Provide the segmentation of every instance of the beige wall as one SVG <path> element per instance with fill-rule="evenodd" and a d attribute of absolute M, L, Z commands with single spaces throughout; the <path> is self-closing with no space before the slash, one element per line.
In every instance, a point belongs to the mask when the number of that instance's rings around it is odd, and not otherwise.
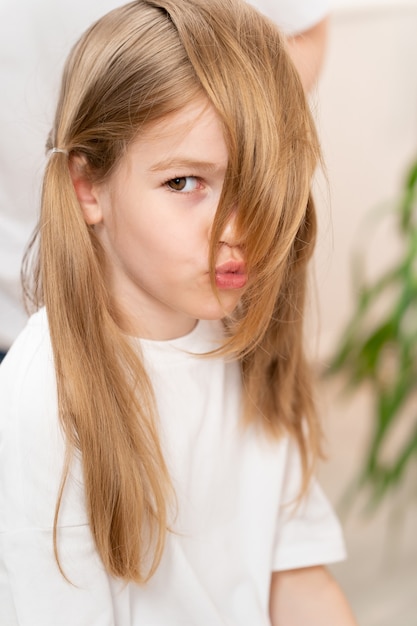
<path fill-rule="evenodd" d="M 396 196 L 407 166 L 417 153 L 417 3 L 412 6 L 399 0 L 396 6 L 377 8 L 342 10 L 335 12 L 332 19 L 326 63 L 317 91 L 312 97 L 322 142 L 329 182 L 330 204 L 325 181 L 320 178 L 318 193 L 321 232 L 317 260 L 317 273 L 320 283 L 321 353 L 325 354 L 342 327 L 352 306 L 349 264 L 352 249 L 364 230 L 364 218 L 372 210 Z M 375 273 L 393 256 L 396 243 L 391 227 L 372 243 L 370 258 L 370 272 Z"/>
<path fill-rule="evenodd" d="M 339 9 L 333 14 L 326 64 L 316 92 L 312 97 L 326 162 L 329 186 L 319 175 L 316 192 L 319 212 L 320 234 L 316 260 L 316 278 L 319 315 L 314 317 L 312 336 L 317 337 L 319 361 L 325 361 L 352 310 L 352 295 L 350 269 L 352 251 L 360 238 L 369 248 L 368 274 L 375 275 L 399 253 L 393 221 L 377 229 L 364 219 L 376 208 L 384 206 L 396 197 L 408 164 L 417 154 L 417 3 L 399 1 L 375 6 L 364 1 L 361 7 Z M 417 626 L 417 482 L 411 478 L 409 488 L 414 494 L 414 504 L 409 503 L 406 492 L 388 501 L 379 513 L 370 519 L 361 517 L 358 504 L 343 518 L 350 555 L 348 563 L 335 567 L 335 573 L 344 586 L 355 608 L 361 626 Z M 334 502 L 338 503 L 348 482 L 359 466 L 372 424 L 370 399 L 365 392 L 347 401 L 342 401 L 338 382 L 322 384 L 320 399 L 328 436 L 329 461 L 321 473 L 323 483 Z M 391 524 L 398 512 L 399 527 Z"/>
<path fill-rule="evenodd" d="M 395 6 L 377 8 L 341 10 L 335 12 L 332 18 L 326 62 L 317 90 L 312 96 L 312 105 L 315 110 L 327 168 L 329 190 L 323 180 L 319 180 L 317 197 L 320 214 L 320 240 L 316 259 L 319 290 L 321 333 L 321 352 L 325 354 L 339 332 L 351 309 L 351 279 L 349 266 L 352 249 L 364 230 L 364 218 L 371 210 L 395 197 L 407 166 L 417 153 L 417 4 L 403 3 L 399 0 Z M 374 273 L 392 256 L 396 241 L 390 228 L 386 227 L 372 245 L 370 252 L 370 271 Z"/>

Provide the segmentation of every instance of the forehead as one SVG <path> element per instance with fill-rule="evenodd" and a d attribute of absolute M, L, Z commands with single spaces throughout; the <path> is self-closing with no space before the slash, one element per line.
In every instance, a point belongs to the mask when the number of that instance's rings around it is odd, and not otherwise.
<path fill-rule="evenodd" d="M 223 168 L 227 166 L 228 155 L 221 121 L 214 108 L 206 98 L 202 97 L 191 102 L 179 110 L 149 124 L 138 135 L 129 150 L 131 156 L 145 160 L 149 171 L 155 171 L 161 169 L 170 164 L 175 165 L 177 161 L 192 162 L 205 162 Z"/>

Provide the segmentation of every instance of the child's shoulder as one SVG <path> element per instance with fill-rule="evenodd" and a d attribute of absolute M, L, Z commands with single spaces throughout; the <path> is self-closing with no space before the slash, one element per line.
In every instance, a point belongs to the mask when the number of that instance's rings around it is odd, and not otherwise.
<path fill-rule="evenodd" d="M 0 367 L 0 474 L 4 477 L 0 485 L 0 532 L 26 528 L 50 528 L 53 524 L 55 505 L 65 457 L 65 444 L 59 420 L 54 363 L 46 313 L 43 308 L 29 319 L 26 326 L 16 340 Z M 70 518 L 71 523 L 86 523 L 81 504 L 76 510 L 75 517 Z"/>
<path fill-rule="evenodd" d="M 44 402 L 46 397 L 54 396 L 55 380 L 52 349 L 50 341 L 46 310 L 43 308 L 30 317 L 26 325 L 13 344 L 2 363 L 0 367 L 0 393 L 2 408 L 1 414 L 6 420 L 6 416 L 16 412 L 23 403 L 34 411 L 39 404 Z"/>
<path fill-rule="evenodd" d="M 14 377 L 19 376 L 30 364 L 50 347 L 48 323 L 47 316 L 45 308 L 41 308 L 28 319 L 26 325 L 15 340 L 3 361 L 0 368 L 0 378 L 2 381 L 5 376 L 9 377 L 11 375 Z"/>

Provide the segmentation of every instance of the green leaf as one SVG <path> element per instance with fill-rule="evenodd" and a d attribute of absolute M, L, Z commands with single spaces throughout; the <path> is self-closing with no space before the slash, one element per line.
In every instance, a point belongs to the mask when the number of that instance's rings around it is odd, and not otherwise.
<path fill-rule="evenodd" d="M 417 395 L 417 163 L 417 159 L 408 173 L 399 203 L 391 209 L 400 216 L 401 226 L 400 230 L 402 257 L 372 283 L 365 282 L 364 255 L 355 255 L 353 262 L 356 280 L 356 303 L 350 320 L 340 338 L 324 375 L 330 376 L 340 372 L 344 375 L 347 389 L 352 390 L 366 381 L 374 402 L 374 430 L 357 483 L 359 489 L 369 489 L 369 504 L 371 508 L 377 506 L 389 491 L 398 487 L 408 467 L 417 460 L 417 425 L 411 430 L 406 442 L 389 465 L 384 459 L 384 450 L 393 428 L 403 420 L 404 410 Z M 382 321 L 380 311 L 383 310 Z"/>

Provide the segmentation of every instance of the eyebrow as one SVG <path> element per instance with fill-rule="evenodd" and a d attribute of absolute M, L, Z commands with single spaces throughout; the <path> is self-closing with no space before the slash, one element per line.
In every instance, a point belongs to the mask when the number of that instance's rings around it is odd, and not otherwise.
<path fill-rule="evenodd" d="M 204 171 L 211 174 L 224 173 L 227 167 L 225 166 L 214 163 L 186 158 L 177 157 L 175 158 L 162 160 L 156 163 L 149 168 L 149 172 L 156 172 L 186 168 L 192 171 L 195 170 Z"/>

